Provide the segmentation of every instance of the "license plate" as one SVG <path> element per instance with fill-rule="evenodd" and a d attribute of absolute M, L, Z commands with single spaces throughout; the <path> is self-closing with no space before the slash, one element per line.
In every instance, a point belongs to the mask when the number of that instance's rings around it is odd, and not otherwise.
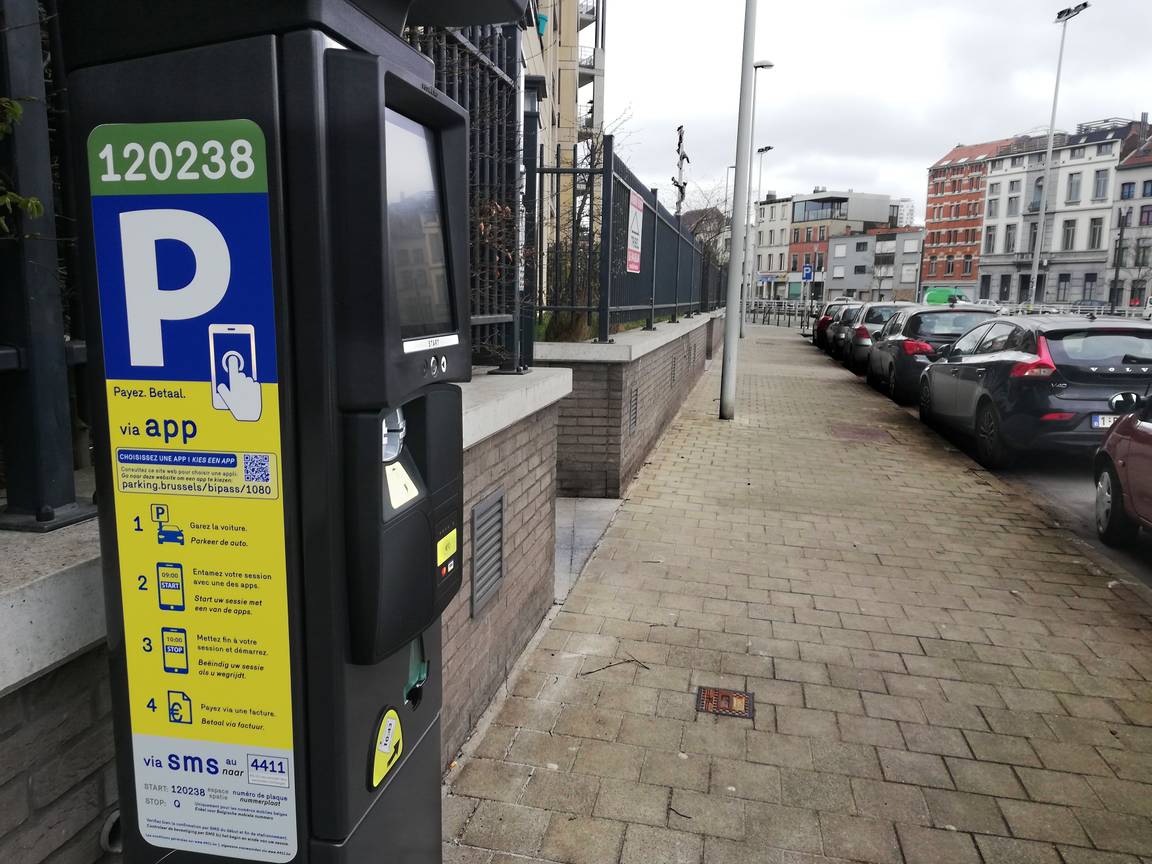
<path fill-rule="evenodd" d="M 1103 415 L 1097 414 L 1091 416 L 1091 426 L 1095 429 L 1107 429 L 1114 425 L 1119 418 L 1119 415 Z"/>

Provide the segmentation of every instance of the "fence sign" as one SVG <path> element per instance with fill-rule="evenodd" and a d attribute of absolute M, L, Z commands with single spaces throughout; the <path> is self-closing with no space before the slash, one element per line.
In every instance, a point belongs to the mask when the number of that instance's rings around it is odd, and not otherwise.
<path fill-rule="evenodd" d="M 118 546 L 138 825 L 142 837 L 156 847 L 255 861 L 286 862 L 297 854 L 284 514 L 281 492 L 281 447 L 267 163 L 262 129 L 249 120 L 98 126 L 88 144 Z"/>
<path fill-rule="evenodd" d="M 628 228 L 627 261 L 627 273 L 637 273 L 641 271 L 643 219 L 644 215 L 644 198 L 633 190 L 630 194 L 630 204 Z"/>

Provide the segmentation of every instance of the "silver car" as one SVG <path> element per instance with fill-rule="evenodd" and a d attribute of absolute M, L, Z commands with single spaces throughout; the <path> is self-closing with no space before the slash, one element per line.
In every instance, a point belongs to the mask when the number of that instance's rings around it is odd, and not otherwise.
<path fill-rule="evenodd" d="M 868 362 L 874 336 L 900 308 L 916 305 L 905 301 L 880 301 L 865 304 L 858 309 L 845 329 L 847 331 L 842 349 L 841 360 L 848 369 L 856 374 L 863 374 Z"/>
<path fill-rule="evenodd" d="M 860 308 L 860 304 L 853 303 L 841 306 L 835 313 L 827 329 L 825 347 L 826 351 L 834 358 L 841 358 L 846 334 L 849 322 Z"/>

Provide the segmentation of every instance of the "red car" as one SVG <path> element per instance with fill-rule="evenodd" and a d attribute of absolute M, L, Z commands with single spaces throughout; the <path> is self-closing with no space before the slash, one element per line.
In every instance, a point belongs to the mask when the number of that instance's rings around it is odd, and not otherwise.
<path fill-rule="evenodd" d="M 1142 405 L 1116 422 L 1109 431 L 1095 458 L 1096 493 L 1096 524 L 1099 538 L 1110 545 L 1120 545 L 1134 540 L 1140 527 L 1152 531 L 1152 399 L 1145 398 Z"/>

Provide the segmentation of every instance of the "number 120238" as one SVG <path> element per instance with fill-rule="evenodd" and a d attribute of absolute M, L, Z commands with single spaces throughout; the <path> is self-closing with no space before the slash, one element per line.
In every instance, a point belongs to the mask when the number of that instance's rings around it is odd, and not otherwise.
<path fill-rule="evenodd" d="M 104 164 L 105 172 L 98 178 L 105 183 L 163 181 L 173 178 L 178 181 L 219 180 L 229 177 L 241 180 L 250 179 L 256 169 L 253 146 L 249 139 L 233 139 L 227 146 L 219 140 L 208 140 L 199 145 L 189 140 L 181 140 L 173 146 L 164 141 L 156 141 L 147 146 L 131 141 L 116 149 L 111 142 L 98 151 L 97 156 Z"/>

